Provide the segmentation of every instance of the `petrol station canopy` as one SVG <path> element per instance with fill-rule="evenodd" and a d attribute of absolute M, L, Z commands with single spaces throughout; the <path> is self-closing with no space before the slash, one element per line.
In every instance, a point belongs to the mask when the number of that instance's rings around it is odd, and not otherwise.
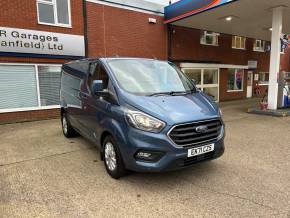
<path fill-rule="evenodd" d="M 175 24 L 174 25 L 206 30 L 216 32 L 247 37 L 252 38 L 266 40 L 270 41 L 271 40 L 272 14 L 273 9 L 279 7 L 283 7 L 283 26 L 282 33 L 286 34 L 290 34 L 290 0 L 180 0 L 180 1 L 170 5 L 165 8 L 165 23 Z"/>

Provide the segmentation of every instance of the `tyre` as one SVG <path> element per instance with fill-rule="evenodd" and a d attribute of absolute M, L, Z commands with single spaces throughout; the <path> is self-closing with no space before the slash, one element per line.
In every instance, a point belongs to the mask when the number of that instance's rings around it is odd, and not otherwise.
<path fill-rule="evenodd" d="M 78 135 L 77 133 L 71 125 L 68 119 L 67 120 L 67 116 L 66 113 L 63 113 L 61 117 L 62 129 L 63 133 L 65 137 L 70 138 L 74 137 Z"/>
<path fill-rule="evenodd" d="M 115 179 L 118 179 L 126 175 L 128 171 L 125 168 L 121 154 L 119 150 L 119 148 L 116 142 L 112 136 L 107 136 L 104 141 L 103 144 L 103 157 L 106 170 L 111 177 Z"/>

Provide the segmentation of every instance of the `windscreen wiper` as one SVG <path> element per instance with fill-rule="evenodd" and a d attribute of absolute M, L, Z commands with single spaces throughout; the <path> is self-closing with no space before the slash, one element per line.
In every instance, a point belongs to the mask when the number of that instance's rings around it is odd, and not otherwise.
<path fill-rule="evenodd" d="M 162 92 L 150 94 L 149 96 L 160 96 L 164 95 L 175 96 L 179 95 L 188 94 L 184 91 L 173 91 L 169 92 Z"/>
<path fill-rule="evenodd" d="M 199 91 L 196 89 L 192 89 L 186 93 L 190 94 L 197 93 Z"/>

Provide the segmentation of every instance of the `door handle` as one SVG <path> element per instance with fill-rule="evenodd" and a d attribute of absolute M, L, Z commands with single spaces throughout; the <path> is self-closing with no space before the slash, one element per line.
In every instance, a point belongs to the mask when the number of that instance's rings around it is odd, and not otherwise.
<path fill-rule="evenodd" d="M 85 93 L 82 93 L 80 94 L 82 98 L 86 99 L 90 96 L 89 95 Z"/>

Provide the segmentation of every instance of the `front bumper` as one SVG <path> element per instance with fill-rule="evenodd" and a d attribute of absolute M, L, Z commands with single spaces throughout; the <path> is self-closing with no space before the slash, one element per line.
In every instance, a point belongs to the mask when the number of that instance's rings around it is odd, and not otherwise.
<path fill-rule="evenodd" d="M 127 140 L 126 144 L 121 145 L 121 151 L 126 168 L 133 171 L 140 172 L 158 172 L 175 170 L 187 167 L 199 162 L 215 159 L 221 156 L 224 152 L 224 135 L 217 140 L 199 144 L 189 147 L 178 147 L 170 140 L 166 134 L 168 128 L 158 134 L 141 131 L 133 128 L 129 128 L 127 134 Z M 136 160 L 135 154 L 139 151 L 149 151 L 162 152 L 163 156 L 159 160 L 155 162 L 147 162 L 142 160 Z M 187 157 L 188 153 L 188 149 L 205 145 L 212 144 L 213 142 L 215 145 L 215 150 L 212 152 L 189 158 Z"/>

